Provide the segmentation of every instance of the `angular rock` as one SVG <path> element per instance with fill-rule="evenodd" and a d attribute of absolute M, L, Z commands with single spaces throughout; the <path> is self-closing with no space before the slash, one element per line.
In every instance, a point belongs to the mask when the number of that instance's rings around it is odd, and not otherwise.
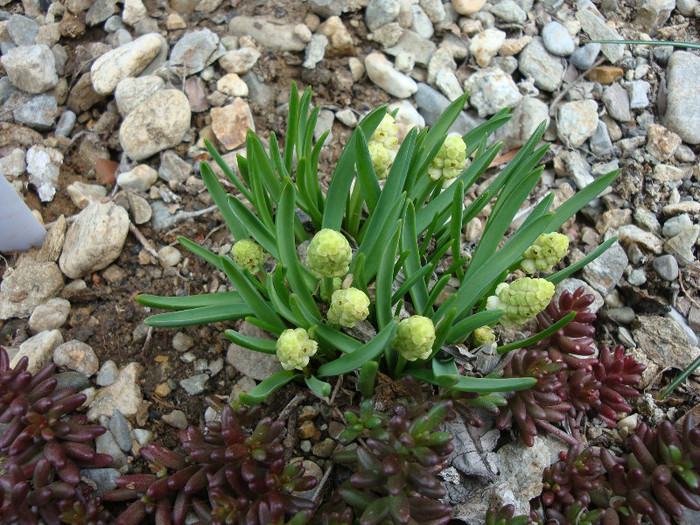
<path fill-rule="evenodd" d="M 324 59 L 327 47 L 329 42 L 328 37 L 322 34 L 315 34 L 307 45 L 305 53 L 305 59 L 302 66 L 308 69 L 314 69 L 318 63 Z"/>
<path fill-rule="evenodd" d="M 639 315 L 637 319 L 638 327 L 632 331 L 632 336 L 637 344 L 640 353 L 662 368 L 672 367 L 683 371 L 700 355 L 700 350 L 692 344 L 683 327 L 671 318 L 651 315 Z"/>
<path fill-rule="evenodd" d="M 607 24 L 605 19 L 598 11 L 592 2 L 584 2 L 576 14 L 576 18 L 581 24 L 582 28 L 592 40 L 622 40 L 622 37 L 613 26 Z M 624 54 L 625 46 L 618 44 L 601 44 L 602 53 L 614 64 L 618 63 L 623 58 Z"/>
<path fill-rule="evenodd" d="M 340 17 L 336 16 L 331 16 L 322 23 L 318 28 L 317 32 L 326 36 L 329 42 L 329 48 L 327 51 L 329 55 L 338 56 L 353 56 L 355 53 L 352 37 L 350 33 L 343 23 Z"/>
<path fill-rule="evenodd" d="M 365 59 L 365 66 L 367 70 L 367 74 L 371 81 L 383 89 L 389 94 L 398 98 L 407 98 L 417 91 L 417 86 L 414 80 L 396 70 L 391 62 L 382 53 L 374 52 L 368 55 Z"/>
<path fill-rule="evenodd" d="M 226 358 L 227 362 L 244 375 L 260 381 L 266 379 L 275 373 L 282 370 L 279 360 L 276 355 L 255 352 L 232 343 L 229 347 Z M 239 330 L 242 335 L 264 339 L 272 339 L 269 334 L 251 324 L 244 322 Z"/>
<path fill-rule="evenodd" d="M 225 54 L 225 49 L 220 42 L 218 35 L 207 29 L 201 30 L 186 34 L 179 39 L 172 48 L 169 60 L 169 66 L 180 75 L 187 76 L 200 72 L 206 67 L 213 63 Z"/>
<path fill-rule="evenodd" d="M 141 0 L 124 0 L 124 7 L 122 13 L 122 18 L 125 23 L 131 26 L 135 26 L 139 22 L 147 18 L 149 13 Z"/>
<path fill-rule="evenodd" d="M 237 97 L 246 97 L 249 93 L 249 89 L 246 83 L 235 73 L 229 73 L 220 78 L 217 82 L 217 90 L 227 95 Z"/>
<path fill-rule="evenodd" d="M 26 258 L 21 260 L 18 266 L 12 271 L 6 271 L 3 279 L 0 283 L 0 320 L 6 320 L 12 318 L 26 318 L 40 305 L 57 295 L 63 287 L 63 277 L 57 265 L 53 262 L 39 262 Z"/>
<path fill-rule="evenodd" d="M 247 73 L 255 64 L 261 56 L 260 52 L 254 48 L 250 47 L 244 47 L 226 52 L 219 60 L 219 64 L 227 73 L 243 74 Z"/>
<path fill-rule="evenodd" d="M 519 58 L 519 70 L 522 74 L 533 78 L 537 87 L 543 90 L 552 92 L 557 90 L 563 78 L 565 70 L 564 62 L 562 59 L 551 54 L 547 51 L 541 37 L 535 37 L 522 51 Z"/>
<path fill-rule="evenodd" d="M 102 101 L 104 97 L 96 92 L 92 86 L 91 75 L 87 72 L 81 76 L 70 91 L 67 101 L 67 106 L 76 113 L 81 113 L 88 110 L 96 104 Z"/>
<path fill-rule="evenodd" d="M 662 162 L 670 159 L 681 145 L 682 139 L 677 134 L 670 131 L 663 126 L 656 124 L 650 124 L 647 128 L 647 151 Z"/>
<path fill-rule="evenodd" d="M 675 281 L 679 275 L 679 267 L 677 262 L 673 255 L 667 254 L 658 257 L 653 261 L 652 266 L 659 276 L 663 279 L 669 281 Z"/>
<path fill-rule="evenodd" d="M 129 171 L 119 174 L 116 181 L 118 186 L 122 188 L 140 192 L 146 192 L 155 183 L 158 178 L 158 172 L 154 169 L 147 165 L 141 164 Z"/>
<path fill-rule="evenodd" d="M 485 117 L 496 113 L 505 107 L 515 105 L 523 98 L 511 76 L 499 69 L 494 67 L 483 70 L 480 70 L 474 73 L 465 81 L 464 86 L 465 90 L 470 94 L 469 102 L 472 107 L 476 108 L 480 117 Z"/>
<path fill-rule="evenodd" d="M 148 75 L 135 78 L 131 77 L 123 79 L 117 84 L 114 95 L 118 110 L 122 115 L 126 116 L 154 93 L 164 87 L 164 81 L 160 76 L 154 75 Z"/>
<path fill-rule="evenodd" d="M 640 4 L 636 11 L 635 24 L 639 25 L 647 34 L 654 35 L 659 28 L 663 26 L 670 16 L 672 11 L 676 6 L 676 0 L 643 0 Z"/>
<path fill-rule="evenodd" d="M 180 386 L 186 391 L 188 395 L 195 395 L 199 394 L 205 390 L 207 381 L 208 381 L 209 377 L 207 374 L 197 374 L 185 379 L 180 381 Z"/>
<path fill-rule="evenodd" d="M 55 297 L 38 306 L 33 310 L 29 319 L 29 330 L 33 333 L 38 333 L 43 331 L 57 329 L 64 325 L 70 312 L 71 303 L 64 299 Z"/>
<path fill-rule="evenodd" d="M 17 123 L 26 125 L 32 128 L 40 130 L 47 130 L 53 127 L 58 113 L 58 107 L 55 97 L 47 94 L 41 94 L 33 98 L 12 112 L 14 118 Z"/>
<path fill-rule="evenodd" d="M 117 13 L 117 0 L 96 0 L 94 2 L 87 12 L 85 19 L 86 25 L 93 26 L 99 24 L 107 20 L 111 16 Z"/>
<path fill-rule="evenodd" d="M 667 252 L 673 254 L 680 265 L 684 267 L 689 264 L 691 264 L 695 261 L 695 257 L 693 253 L 693 249 L 700 233 L 700 225 L 695 225 L 682 231 L 668 240 L 664 247 Z"/>
<path fill-rule="evenodd" d="M 598 125 L 597 103 L 592 100 L 581 100 L 566 103 L 559 107 L 558 122 L 557 132 L 560 139 L 569 147 L 578 148 L 589 138 L 595 133 Z"/>
<path fill-rule="evenodd" d="M 620 242 L 627 245 L 634 243 L 642 246 L 656 254 L 660 254 L 663 250 L 663 241 L 652 233 L 644 230 L 632 224 L 628 224 L 620 227 L 618 231 Z"/>
<path fill-rule="evenodd" d="M 87 184 L 79 181 L 75 181 L 66 188 L 67 193 L 73 202 L 78 208 L 83 209 L 87 207 L 92 202 L 99 202 L 105 197 L 107 192 L 104 186 L 97 184 Z"/>
<path fill-rule="evenodd" d="M 128 417 L 135 416 L 143 400 L 143 398 L 139 384 L 138 377 L 142 370 L 142 366 L 135 362 L 126 365 L 120 372 L 114 383 L 99 390 L 89 405 L 89 409 L 87 416 L 90 421 L 95 421 L 104 416 L 111 417 L 115 409 L 118 409 L 124 416 Z"/>
<path fill-rule="evenodd" d="M 231 34 L 238 37 L 243 36 L 248 36 L 253 38 L 256 42 L 265 47 L 273 50 L 282 51 L 303 51 L 311 37 L 310 30 L 304 24 L 277 24 L 267 20 L 265 17 L 257 17 L 239 16 L 231 19 L 229 26 Z"/>
<path fill-rule="evenodd" d="M 28 339 L 21 344 L 17 352 L 10 362 L 10 367 L 14 368 L 22 358 L 27 357 L 29 361 L 27 371 L 33 374 L 35 374 L 46 364 L 50 361 L 53 350 L 59 345 L 63 343 L 63 338 L 60 330 L 54 329 L 55 330 L 43 331 Z"/>
<path fill-rule="evenodd" d="M 700 75 L 700 58 L 688 52 L 678 51 L 672 54 L 668 64 L 666 77 L 667 85 L 667 97 L 665 119 L 666 127 L 680 136 L 684 142 L 695 145 L 700 143 L 700 85 L 696 80 Z"/>
<path fill-rule="evenodd" d="M 59 150 L 42 146 L 32 146 L 27 152 L 26 157 L 27 167 L 27 171 L 30 175 L 29 182 L 34 185 L 41 201 L 46 202 L 52 201 L 56 192 L 56 186 L 60 171 L 60 167 L 63 163 L 63 156 Z"/>
<path fill-rule="evenodd" d="M 245 143 L 247 133 L 249 129 L 255 131 L 255 126 L 253 118 L 250 108 L 246 102 L 241 98 L 237 98 L 230 104 L 220 108 L 214 108 L 211 110 L 212 124 L 212 129 L 217 138 L 226 149 L 231 150 L 236 148 Z"/>
<path fill-rule="evenodd" d="M 374 31 L 387 24 L 394 21 L 398 17 L 400 9 L 400 2 L 396 0 L 369 0 L 365 12 L 365 23 L 370 31 Z"/>
<path fill-rule="evenodd" d="M 407 53 L 413 57 L 416 64 L 422 65 L 426 66 L 437 49 L 435 44 L 431 41 L 423 38 L 413 31 L 405 29 L 396 43 L 386 50 L 386 53 L 393 56 L 397 56 L 401 53 Z"/>
<path fill-rule="evenodd" d="M 94 202 L 80 212 L 66 234 L 64 248 L 59 261 L 60 267 L 64 274 L 73 279 L 77 279 L 97 270 L 105 268 L 119 257 L 129 229 L 129 218 L 125 209 L 111 202 L 105 203 Z"/>
<path fill-rule="evenodd" d="M 175 89 L 167 89 L 156 92 L 143 102 L 126 117 L 122 123 L 119 133 L 119 139 L 122 147 L 127 155 L 132 159 L 138 161 L 143 160 L 158 152 L 178 145 L 182 140 L 189 129 L 191 114 L 190 106 L 185 94 Z"/>
<path fill-rule="evenodd" d="M 6 51 L 0 58 L 10 80 L 15 87 L 29 93 L 42 93 L 57 86 L 58 80 L 54 55 L 48 46 L 41 44 L 17 47 Z"/>
<path fill-rule="evenodd" d="M 587 265 L 583 270 L 583 277 L 590 285 L 604 296 L 607 296 L 615 287 L 622 277 L 628 262 L 627 256 L 624 250 L 619 243 L 614 243 L 611 247 L 595 260 Z"/>
<path fill-rule="evenodd" d="M 578 70 L 585 71 L 592 67 L 596 60 L 601 49 L 601 44 L 597 43 L 590 43 L 592 44 L 587 44 L 575 51 L 569 58 L 570 63 L 574 65 Z"/>
<path fill-rule="evenodd" d="M 506 152 L 522 146 L 526 142 L 543 120 L 549 122 L 549 108 L 544 102 L 534 97 L 524 97 L 520 101 L 513 109 L 512 118 L 502 127 L 496 132 L 496 139 L 503 142 L 502 151 Z"/>
<path fill-rule="evenodd" d="M 602 99 L 610 116 L 614 119 L 620 122 L 628 122 L 633 119 L 630 109 L 630 104 L 629 97 L 626 90 L 618 83 L 615 83 L 605 88 Z"/>
<path fill-rule="evenodd" d="M 494 28 L 490 28 L 483 31 L 471 38 L 469 51 L 475 58 L 480 67 L 484 67 L 488 66 L 492 58 L 496 55 L 506 38 L 506 33 L 500 30 Z"/>

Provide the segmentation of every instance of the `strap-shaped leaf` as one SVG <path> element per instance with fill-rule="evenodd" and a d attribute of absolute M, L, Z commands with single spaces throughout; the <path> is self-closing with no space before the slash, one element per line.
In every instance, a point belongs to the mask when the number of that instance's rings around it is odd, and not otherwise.
<path fill-rule="evenodd" d="M 287 170 L 283 160 L 281 154 L 278 141 L 274 132 L 270 132 L 269 143 L 270 157 L 279 176 L 281 180 L 290 176 L 289 170 Z"/>
<path fill-rule="evenodd" d="M 370 154 L 368 150 L 367 141 L 364 134 L 360 129 L 357 134 L 356 146 L 357 164 L 357 175 L 364 195 L 364 199 L 371 214 L 374 211 L 377 205 L 381 191 L 379 185 Z"/>
<path fill-rule="evenodd" d="M 278 175 L 276 173 L 273 165 L 265 150 L 264 146 L 255 132 L 249 129 L 246 139 L 247 151 L 249 162 L 253 162 L 256 167 L 256 172 L 275 203 L 279 200 L 282 185 Z"/>
<path fill-rule="evenodd" d="M 299 102 L 298 89 L 296 83 L 292 82 L 289 104 L 287 127 L 284 152 L 284 162 L 287 173 L 291 173 L 293 161 L 293 157 L 298 130 L 299 108 Z"/>
<path fill-rule="evenodd" d="M 260 294 L 256 288 L 249 282 L 245 275 L 230 257 L 224 255 L 222 259 L 225 272 L 234 286 L 250 309 L 252 314 L 256 316 L 265 322 L 279 329 L 284 330 L 286 325 L 269 304 Z"/>
<path fill-rule="evenodd" d="M 269 275 L 266 283 L 268 296 L 276 311 L 294 326 L 301 326 L 301 321 L 291 310 L 289 302 L 289 292 L 284 281 L 284 277 L 282 268 L 279 264 L 275 269 L 274 273 Z"/>
<path fill-rule="evenodd" d="M 219 256 L 196 243 L 184 237 L 180 236 L 176 238 L 180 244 L 188 250 L 214 266 L 223 272 L 223 265 Z"/>
<path fill-rule="evenodd" d="M 456 383 L 460 375 L 453 358 L 442 360 L 434 357 L 431 362 L 433 375 L 438 385 L 442 387 L 448 387 Z"/>
<path fill-rule="evenodd" d="M 361 367 L 358 378 L 358 389 L 364 399 L 371 399 L 374 394 L 375 385 L 377 373 L 378 373 L 379 365 L 378 361 L 370 360 Z"/>
<path fill-rule="evenodd" d="M 318 377 L 336 376 L 350 372 L 359 368 L 367 362 L 377 357 L 386 349 L 393 338 L 398 327 L 396 321 L 392 319 L 383 330 L 382 330 L 370 341 L 354 351 L 328 363 L 322 365 L 318 370 Z"/>
<path fill-rule="evenodd" d="M 436 328 L 436 337 L 433 345 L 431 354 L 429 359 L 434 358 L 442 346 L 446 339 L 449 331 L 457 314 L 457 308 L 449 309 Z"/>
<path fill-rule="evenodd" d="M 549 327 L 536 334 L 529 338 L 523 340 L 517 341 L 498 347 L 498 353 L 503 354 L 516 349 L 533 345 L 538 342 L 553 334 L 571 322 L 577 314 L 577 312 L 572 312 Z"/>
<path fill-rule="evenodd" d="M 228 205 L 228 200 L 227 195 L 214 173 L 206 162 L 202 162 L 200 168 L 203 181 L 212 198 L 222 214 L 227 225 L 232 235 L 236 241 L 246 239 L 248 235 L 245 229 Z"/>
<path fill-rule="evenodd" d="M 414 127 L 405 137 L 398 151 L 388 175 L 382 192 L 382 197 L 385 202 L 392 202 L 401 195 L 404 191 L 408 191 L 410 187 L 408 183 L 408 177 L 416 141 L 417 131 Z"/>
<path fill-rule="evenodd" d="M 459 391 L 485 393 L 518 391 L 530 388 L 538 381 L 534 378 L 513 378 L 503 379 L 483 378 L 460 376 L 455 384 L 449 386 L 450 389 Z M 432 370 L 424 369 L 408 369 L 404 375 L 410 375 L 416 379 L 428 382 L 439 386 L 438 380 L 434 375 Z"/>
<path fill-rule="evenodd" d="M 361 342 L 336 329 L 324 324 L 317 324 L 315 331 L 315 337 L 320 341 L 329 346 L 337 349 L 344 353 L 352 353 L 363 345 Z"/>
<path fill-rule="evenodd" d="M 403 228 L 401 232 L 400 247 L 401 251 L 410 251 L 404 263 L 404 275 L 413 277 L 422 269 L 417 242 L 417 238 L 415 210 L 412 202 L 408 199 L 403 218 Z M 410 287 L 409 292 L 412 299 L 415 310 L 420 312 L 424 311 L 426 305 L 428 300 L 428 293 L 427 288 L 423 279 L 419 279 Z"/>
<path fill-rule="evenodd" d="M 158 314 L 150 317 L 145 320 L 145 324 L 155 327 L 175 327 L 199 325 L 243 318 L 253 313 L 250 307 L 242 303 L 233 303 L 233 304 L 214 306 L 208 306 Z"/>
<path fill-rule="evenodd" d="M 252 199 L 251 203 L 256 211 L 262 222 L 270 229 L 274 228 L 272 203 L 262 181 L 258 168 L 253 158 L 249 159 L 250 178 L 252 193 Z"/>
<path fill-rule="evenodd" d="M 556 285 L 597 258 L 609 248 L 613 244 L 619 239 L 616 236 L 609 239 L 596 248 L 595 250 L 576 263 L 571 265 L 570 266 L 552 274 L 546 277 L 546 279 Z"/>
<path fill-rule="evenodd" d="M 431 290 L 424 308 L 421 315 L 433 318 L 432 312 L 432 308 L 435 302 L 442 291 L 448 283 L 452 276 L 451 274 L 445 273 L 433 286 Z"/>
<path fill-rule="evenodd" d="M 141 304 L 149 307 L 170 310 L 175 310 L 197 308 L 208 306 L 222 306 L 234 304 L 244 304 L 238 292 L 232 291 L 227 292 L 211 293 L 197 295 L 185 296 L 180 297 L 176 296 L 171 297 L 142 294 L 136 297 L 136 301 Z"/>
<path fill-rule="evenodd" d="M 505 312 L 502 310 L 486 310 L 472 315 L 453 325 L 447 335 L 446 341 L 452 344 L 464 341 L 468 335 L 478 328 L 488 325 L 497 321 Z"/>
<path fill-rule="evenodd" d="M 435 123 L 429 130 L 423 142 L 423 146 L 426 151 L 430 151 L 437 145 L 442 145 L 447 134 L 450 128 L 464 108 L 468 97 L 468 93 L 465 93 L 450 104 L 445 110 Z M 422 166 L 420 172 L 424 171 L 432 160 L 431 157 L 424 166 Z"/>
<path fill-rule="evenodd" d="M 234 196 L 229 195 L 228 199 L 228 203 L 230 207 L 242 224 L 246 225 L 247 230 L 256 242 L 266 251 L 271 254 L 274 259 L 279 259 L 276 240 L 274 235 L 247 206 Z"/>
<path fill-rule="evenodd" d="M 260 383 L 250 393 L 242 393 L 239 398 L 243 402 L 250 405 L 258 404 L 262 402 L 277 389 L 293 380 L 301 377 L 301 374 L 294 370 L 284 370 L 274 374 Z"/>
<path fill-rule="evenodd" d="M 276 354 L 276 341 L 272 340 L 251 337 L 243 335 L 231 329 L 225 331 L 226 336 L 233 342 L 245 348 L 263 353 L 272 354 Z"/>
<path fill-rule="evenodd" d="M 389 239 L 381 258 L 378 269 L 375 290 L 376 320 L 379 331 L 386 326 L 392 318 L 392 304 L 391 300 L 393 279 L 393 271 L 398 243 L 399 234 L 401 230 L 401 220 L 395 227 L 394 232 Z"/>
<path fill-rule="evenodd" d="M 220 154 L 216 150 L 212 144 L 208 140 L 204 139 L 204 143 L 211 156 L 226 176 L 247 199 L 250 200 L 251 196 L 250 192 L 239 178 L 228 165 Z"/>
<path fill-rule="evenodd" d="M 306 384 L 313 393 L 320 397 L 328 397 L 331 393 L 331 385 L 324 381 L 319 380 L 319 379 L 312 375 L 304 378 Z"/>
<path fill-rule="evenodd" d="M 432 267 L 430 266 L 424 266 L 415 272 L 408 278 L 403 283 L 392 296 L 392 305 L 395 305 L 409 290 L 417 281 L 424 281 L 425 277 L 431 273 Z M 404 258 L 404 265 L 406 258 Z"/>
<path fill-rule="evenodd" d="M 450 228 L 452 240 L 452 257 L 453 261 L 457 261 L 462 258 L 461 251 L 461 239 L 463 203 L 464 197 L 463 182 L 459 180 L 455 193 L 452 208 L 452 215 L 450 223 Z M 455 273 L 457 278 L 461 281 L 464 273 L 461 265 L 457 265 Z"/>

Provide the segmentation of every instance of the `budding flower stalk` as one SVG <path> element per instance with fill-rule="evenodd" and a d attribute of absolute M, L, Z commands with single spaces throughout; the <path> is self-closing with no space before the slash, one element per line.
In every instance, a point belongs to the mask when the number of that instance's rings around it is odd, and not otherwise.
<path fill-rule="evenodd" d="M 393 117 L 389 114 L 386 113 L 382 121 L 376 129 L 369 142 L 374 142 L 382 144 L 386 149 L 391 150 L 395 148 L 398 144 L 398 128 Z"/>
<path fill-rule="evenodd" d="M 501 309 L 505 311 L 499 322 L 506 328 L 525 323 L 546 308 L 554 294 L 555 290 L 555 285 L 545 279 L 524 277 L 516 280 L 509 284 L 503 283 L 499 284 L 495 291 L 495 295 L 488 298 L 486 307 L 488 310 Z"/>
<path fill-rule="evenodd" d="M 284 370 L 290 370 L 297 369 L 302 370 L 308 365 L 310 357 L 316 354 L 318 349 L 318 343 L 310 338 L 307 331 L 302 328 L 284 330 L 276 342 L 276 353 Z"/>
<path fill-rule="evenodd" d="M 476 328 L 472 334 L 472 342 L 475 347 L 481 346 L 485 344 L 495 342 L 496 338 L 493 329 L 487 326 Z"/>
<path fill-rule="evenodd" d="M 264 260 L 264 252 L 261 246 L 254 242 L 248 239 L 244 239 L 235 243 L 231 251 L 235 263 L 240 267 L 249 271 L 253 274 L 257 273 Z"/>
<path fill-rule="evenodd" d="M 316 277 L 321 278 L 336 277 L 340 278 L 345 276 L 349 272 L 349 267 L 352 257 L 352 251 L 348 241 L 342 234 L 334 230 L 325 228 L 316 234 L 309 244 L 307 251 L 307 265 L 309 269 Z"/>
<path fill-rule="evenodd" d="M 368 143 L 368 149 L 376 176 L 378 180 L 382 180 L 386 178 L 388 174 L 390 166 L 394 159 L 394 154 L 381 143 L 372 141 Z"/>
<path fill-rule="evenodd" d="M 333 293 L 330 308 L 327 315 L 329 321 L 347 328 L 353 328 L 357 322 L 363 321 L 369 314 L 369 308 L 370 301 L 366 294 L 360 290 L 352 287 L 350 288 L 338 290 Z"/>
<path fill-rule="evenodd" d="M 523 254 L 524 259 L 521 264 L 521 267 L 527 274 L 532 275 L 538 271 L 543 272 L 549 272 L 564 256 L 568 252 L 569 242 L 568 237 L 559 233 L 553 232 L 554 233 L 541 234 L 530 247 L 527 248 Z"/>
<path fill-rule="evenodd" d="M 395 123 L 394 119 L 391 115 L 386 114 L 367 144 L 369 152 L 377 178 L 381 181 L 387 177 L 391 164 L 395 157 L 398 144 L 398 127 Z"/>
<path fill-rule="evenodd" d="M 459 176 L 466 166 L 466 145 L 460 136 L 456 135 L 446 138 L 438 153 L 432 161 L 428 169 L 428 174 L 433 181 L 441 180 L 448 181 Z"/>
<path fill-rule="evenodd" d="M 418 359 L 427 359 L 432 352 L 432 347 L 436 337 L 434 324 L 431 319 L 423 316 L 415 315 L 400 322 L 395 336 L 391 344 L 392 348 L 398 352 L 402 357 L 408 361 L 415 361 Z"/>

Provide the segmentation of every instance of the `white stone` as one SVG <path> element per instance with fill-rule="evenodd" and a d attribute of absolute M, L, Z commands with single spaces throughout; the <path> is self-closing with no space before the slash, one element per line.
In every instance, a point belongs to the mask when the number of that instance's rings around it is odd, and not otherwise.
<path fill-rule="evenodd" d="M 249 89 L 246 83 L 235 73 L 229 73 L 220 78 L 217 82 L 217 90 L 227 95 L 237 97 L 247 97 L 249 93 Z"/>
<path fill-rule="evenodd" d="M 150 166 L 141 163 L 131 170 L 123 173 L 119 174 L 116 181 L 118 186 L 124 189 L 128 189 L 139 192 L 146 192 L 155 183 L 158 178 L 158 172 Z"/>
<path fill-rule="evenodd" d="M 490 28 L 483 31 L 472 38 L 470 44 L 470 52 L 475 58 L 480 67 L 486 67 L 496 54 L 506 38 L 506 33 L 500 30 L 494 28 Z"/>
<path fill-rule="evenodd" d="M 42 367 L 51 360 L 53 350 L 59 345 L 63 343 L 63 338 L 61 332 L 56 329 L 41 332 L 23 342 L 20 346 L 18 351 L 10 362 L 10 367 L 14 368 L 25 355 L 29 361 L 27 371 L 35 375 Z"/>
<path fill-rule="evenodd" d="M 365 65 L 369 79 L 391 95 L 400 98 L 407 98 L 417 91 L 417 85 L 413 79 L 394 69 L 393 64 L 382 53 L 374 52 L 365 57 Z"/>
<path fill-rule="evenodd" d="M 592 137 L 597 128 L 598 122 L 597 105 L 595 101 L 591 100 L 582 100 L 566 103 L 559 107 L 558 129 L 557 130 L 559 138 L 570 147 L 577 148 L 581 146 L 588 138 Z"/>
<path fill-rule="evenodd" d="M 131 112 L 154 93 L 164 87 L 164 81 L 160 76 L 154 75 L 148 75 L 135 78 L 131 77 L 123 79 L 117 84 L 114 95 L 118 110 L 124 116 Z"/>
<path fill-rule="evenodd" d="M 125 23 L 131 26 L 135 25 L 139 22 L 148 17 L 148 13 L 146 8 L 141 0 L 124 0 L 124 6 L 122 14 L 122 18 Z"/>
<path fill-rule="evenodd" d="M 63 162 L 63 155 L 59 150 L 39 145 L 34 145 L 26 153 L 27 171 L 30 175 L 29 180 L 36 188 L 37 193 L 42 202 L 48 202 L 52 201 L 55 195 L 60 171 L 60 167 Z"/>
<path fill-rule="evenodd" d="M 55 87 L 58 82 L 54 55 L 49 47 L 43 44 L 36 45 L 15 47 L 6 51 L 0 59 L 12 84 L 19 89 L 31 93 L 42 93 Z"/>
<path fill-rule="evenodd" d="M 452 6 L 456 12 L 462 15 L 469 15 L 479 12 L 486 2 L 486 0 L 452 0 Z"/>
<path fill-rule="evenodd" d="M 496 113 L 505 107 L 516 105 L 523 97 L 520 93 L 511 76 L 498 68 L 493 67 L 484 70 L 480 70 L 474 73 L 465 81 L 464 88 L 470 95 L 469 101 L 471 106 L 477 109 L 479 117 L 485 117 Z"/>
<path fill-rule="evenodd" d="M 70 312 L 71 304 L 68 300 L 56 297 L 36 307 L 29 318 L 29 328 L 31 333 L 38 333 L 43 331 L 57 329 L 64 325 Z"/>

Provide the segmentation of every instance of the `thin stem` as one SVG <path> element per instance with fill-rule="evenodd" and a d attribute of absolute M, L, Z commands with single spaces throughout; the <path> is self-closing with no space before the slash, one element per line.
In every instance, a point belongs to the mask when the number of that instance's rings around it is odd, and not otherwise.
<path fill-rule="evenodd" d="M 394 377 L 395 377 L 399 378 L 406 364 L 406 360 L 399 352 L 396 365 Z"/>

